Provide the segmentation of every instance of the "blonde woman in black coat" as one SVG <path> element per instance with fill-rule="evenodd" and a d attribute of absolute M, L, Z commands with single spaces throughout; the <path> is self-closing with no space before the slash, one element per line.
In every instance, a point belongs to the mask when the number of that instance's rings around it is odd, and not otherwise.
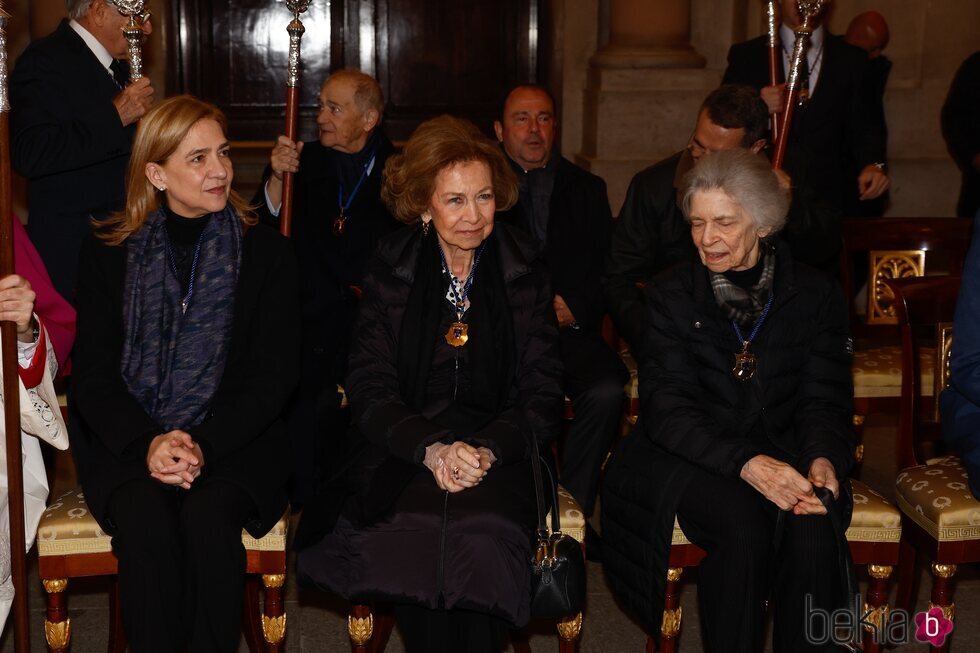
<path fill-rule="evenodd" d="M 333 494 L 306 508 L 297 541 L 299 574 L 323 589 L 357 601 L 381 600 L 395 604 L 400 628 L 409 653 L 500 652 L 509 629 L 529 621 L 531 537 L 535 522 L 535 497 L 529 463 L 532 437 L 546 442 L 558 434 L 562 404 L 561 369 L 553 295 L 542 264 L 534 258 L 535 247 L 519 233 L 494 222 L 495 210 L 509 208 L 517 198 L 516 181 L 499 148 L 467 121 L 445 116 L 421 124 L 400 154 L 387 161 L 383 197 L 396 217 L 411 225 L 382 240 L 365 276 L 362 303 L 353 336 L 346 387 L 354 415 L 350 458 Z"/>
<path fill-rule="evenodd" d="M 652 278 L 646 290 L 648 324 L 640 371 L 642 422 L 616 453 L 607 468 L 602 507 L 606 570 L 615 590 L 655 633 L 660 627 L 671 530 L 675 515 L 688 538 L 708 552 L 699 569 L 699 603 L 706 652 L 761 651 L 767 598 L 775 608 L 774 651 L 786 653 L 825 649 L 807 642 L 803 627 L 806 608 L 831 610 L 845 606 L 840 544 L 816 488 L 828 488 L 837 500 L 831 504 L 846 523 L 850 505 L 845 478 L 852 464 L 850 345 L 844 296 L 829 278 L 791 259 L 785 246 L 772 237 L 784 224 L 790 197 L 763 157 L 739 149 L 706 154 L 684 179 L 681 202 L 699 257 Z"/>

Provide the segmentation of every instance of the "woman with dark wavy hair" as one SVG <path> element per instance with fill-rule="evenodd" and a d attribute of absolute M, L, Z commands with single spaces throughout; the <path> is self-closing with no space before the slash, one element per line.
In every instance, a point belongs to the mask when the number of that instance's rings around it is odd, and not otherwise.
<path fill-rule="evenodd" d="M 400 154 L 386 164 L 383 197 L 394 215 L 410 226 L 383 240 L 365 275 L 361 310 L 354 330 L 346 389 L 354 414 L 349 461 L 330 498 L 315 511 L 307 507 L 297 539 L 299 574 L 323 589 L 359 602 L 378 600 L 392 602 L 409 652 L 500 652 L 508 629 L 529 621 L 531 541 L 536 517 L 530 462 L 531 437 L 546 443 L 558 433 L 562 403 L 557 328 L 550 287 L 530 241 L 493 220 L 495 212 L 516 202 L 517 183 L 499 148 L 467 121 L 445 116 L 421 124 Z"/>
<path fill-rule="evenodd" d="M 123 624 L 133 651 L 235 651 L 239 640 L 245 566 L 242 528 L 259 538 L 275 524 L 286 508 L 287 447 L 279 414 L 298 376 L 298 304 L 296 267 L 288 242 L 273 229 L 256 224 L 246 206 L 230 188 L 234 177 L 224 115 L 213 105 L 181 95 L 158 104 L 139 123 L 130 163 L 126 209 L 99 227 L 83 248 L 79 274 L 77 335 L 71 393 L 74 452 L 87 504 L 108 534 L 118 559 Z"/>

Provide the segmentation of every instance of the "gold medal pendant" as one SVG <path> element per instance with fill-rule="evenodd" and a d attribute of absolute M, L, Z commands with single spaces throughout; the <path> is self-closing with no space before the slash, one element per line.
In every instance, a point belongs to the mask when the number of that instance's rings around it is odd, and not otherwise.
<path fill-rule="evenodd" d="M 449 328 L 445 336 L 445 339 L 448 344 L 454 347 L 462 347 L 468 340 L 468 325 L 460 321 L 457 321 L 450 324 Z"/>
<path fill-rule="evenodd" d="M 732 371 L 735 377 L 742 381 L 747 381 L 753 377 L 757 367 L 757 359 L 755 355 L 748 352 L 748 343 L 743 344 L 743 350 L 735 355 L 735 363 Z"/>
<path fill-rule="evenodd" d="M 337 218 L 333 221 L 332 232 L 335 237 L 339 237 L 343 235 L 345 229 L 346 217 L 344 210 L 341 208 L 340 212 Z"/>

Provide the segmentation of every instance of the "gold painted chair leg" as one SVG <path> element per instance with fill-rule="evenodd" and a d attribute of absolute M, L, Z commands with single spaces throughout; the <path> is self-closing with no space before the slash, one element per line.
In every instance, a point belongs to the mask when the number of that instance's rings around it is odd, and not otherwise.
<path fill-rule="evenodd" d="M 348 617 L 348 632 L 351 644 L 352 653 L 368 653 L 371 640 L 373 635 L 374 625 L 374 619 L 369 606 L 360 604 L 355 604 L 351 606 L 350 613 Z"/>
<path fill-rule="evenodd" d="M 940 608 L 947 619 L 955 623 L 955 604 L 953 600 L 953 577 L 957 570 L 956 565 L 948 564 L 940 564 L 933 562 L 931 568 L 934 579 L 932 594 L 928 609 L 936 607 Z M 930 651 L 937 653 L 949 651 L 951 636 L 946 638 L 942 647 L 930 647 Z"/>
<path fill-rule="evenodd" d="M 58 652 L 67 651 L 70 643 L 71 635 L 71 624 L 67 614 L 65 592 L 68 583 L 67 579 L 47 579 L 42 581 L 46 593 L 47 603 L 46 616 L 44 624 L 45 634 L 48 650 L 52 652 Z"/>
<path fill-rule="evenodd" d="M 287 624 L 282 599 L 282 590 L 285 580 L 285 574 L 264 574 L 262 578 L 265 596 L 262 623 L 263 636 L 267 646 L 267 650 L 271 653 L 278 653 L 285 637 Z"/>
<path fill-rule="evenodd" d="M 559 620 L 556 625 L 559 637 L 559 653 L 574 653 L 577 649 L 584 618 L 581 611 L 576 616 L 565 619 Z"/>
<path fill-rule="evenodd" d="M 863 638 L 863 653 L 880 653 L 884 631 L 888 624 L 889 608 L 887 603 L 888 597 L 888 582 L 893 570 L 891 566 L 870 564 L 868 568 L 870 579 L 865 605 L 865 612 L 872 611 L 868 619 L 873 624 L 874 628 L 865 627 Z"/>
<path fill-rule="evenodd" d="M 660 652 L 665 653 L 675 653 L 677 649 L 677 638 L 681 629 L 682 609 L 679 604 L 678 585 L 684 568 L 678 567 L 668 569 L 664 608 L 660 637 Z"/>

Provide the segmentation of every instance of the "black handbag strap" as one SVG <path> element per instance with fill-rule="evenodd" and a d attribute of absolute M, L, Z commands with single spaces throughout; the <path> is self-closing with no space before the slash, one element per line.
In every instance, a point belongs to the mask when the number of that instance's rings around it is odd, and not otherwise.
<path fill-rule="evenodd" d="M 853 564 L 848 543 L 846 539 L 846 528 L 842 521 L 841 516 L 837 508 L 833 494 L 827 487 L 814 488 L 816 495 L 826 508 L 834 532 L 838 554 L 838 561 L 841 575 L 848 602 L 852 600 L 853 595 L 859 594 L 853 569 Z"/>
<path fill-rule="evenodd" d="M 560 519 L 558 513 L 558 503 L 557 484 L 553 476 L 550 466 L 542 464 L 537 437 L 531 434 L 532 446 L 531 465 L 535 489 L 538 520 L 537 529 L 539 538 L 547 538 L 548 531 L 546 520 L 545 502 L 543 484 L 544 480 L 541 468 L 543 465 L 548 474 L 548 479 L 551 487 L 552 515 L 552 533 L 560 533 Z"/>

